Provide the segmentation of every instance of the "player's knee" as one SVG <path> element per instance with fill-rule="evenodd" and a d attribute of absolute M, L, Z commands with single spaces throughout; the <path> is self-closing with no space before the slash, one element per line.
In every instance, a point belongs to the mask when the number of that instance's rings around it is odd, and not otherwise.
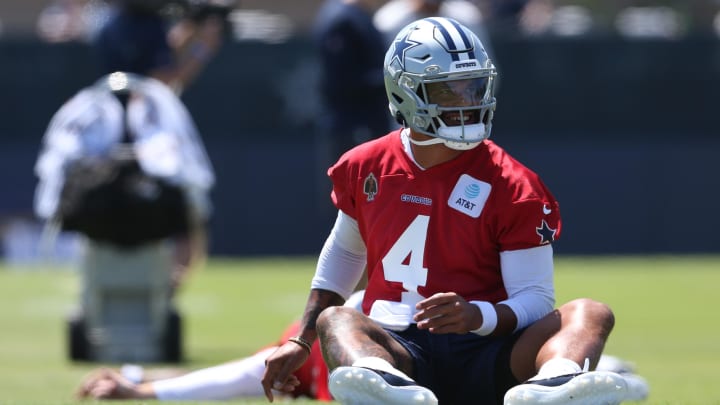
<path fill-rule="evenodd" d="M 587 325 L 589 323 L 598 327 L 607 333 L 608 333 L 613 329 L 615 322 L 614 314 L 611 308 L 605 303 L 587 298 L 581 298 L 572 301 L 566 304 L 568 308 L 564 312 L 572 314 L 573 319 L 581 320 L 583 324 Z"/>
<path fill-rule="evenodd" d="M 332 325 L 341 324 L 347 325 L 350 323 L 352 314 L 348 308 L 340 306 L 331 306 L 322 311 L 318 317 L 316 325 L 318 332 L 328 333 L 336 328 Z"/>

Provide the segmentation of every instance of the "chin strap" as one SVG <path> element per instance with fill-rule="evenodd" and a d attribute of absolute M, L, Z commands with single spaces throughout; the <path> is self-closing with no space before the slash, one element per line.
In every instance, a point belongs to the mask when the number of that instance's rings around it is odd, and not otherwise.
<path fill-rule="evenodd" d="M 425 146 L 443 143 L 450 149 L 463 151 L 472 149 L 478 146 L 483 140 L 487 138 L 486 127 L 483 123 L 454 127 L 450 127 L 443 125 L 437 129 L 438 134 L 431 139 L 420 141 L 408 136 L 411 143 L 420 146 Z M 478 134 L 485 134 L 471 141 L 460 140 L 464 137 L 466 131 Z"/>
<path fill-rule="evenodd" d="M 419 146 L 425 146 L 442 143 L 449 148 L 455 150 L 469 150 L 474 148 L 478 146 L 482 141 L 474 142 L 468 142 L 452 141 L 440 138 L 432 138 L 427 140 L 421 141 L 413 139 L 411 136 L 408 136 L 408 140 L 412 143 Z"/>
<path fill-rule="evenodd" d="M 447 147 L 451 149 L 463 151 L 470 150 L 475 148 L 480 145 L 481 141 L 473 142 L 465 142 L 453 141 L 445 140 L 444 142 Z"/>
<path fill-rule="evenodd" d="M 426 146 L 436 144 L 443 143 L 446 141 L 440 138 L 432 138 L 427 140 L 421 141 L 413 139 L 411 136 L 408 136 L 409 141 L 414 144 L 420 146 Z"/>

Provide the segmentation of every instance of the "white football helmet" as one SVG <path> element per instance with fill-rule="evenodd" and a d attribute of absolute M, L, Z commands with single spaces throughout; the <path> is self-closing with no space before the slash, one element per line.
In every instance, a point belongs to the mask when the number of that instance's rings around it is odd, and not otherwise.
<path fill-rule="evenodd" d="M 453 19 L 437 17 L 432 17 L 413 22 L 400 31 L 386 53 L 384 64 L 384 79 L 391 113 L 401 125 L 434 138 L 426 141 L 411 140 L 414 144 L 424 145 L 444 142 L 448 147 L 459 150 L 471 149 L 490 136 L 492 120 L 495 108 L 494 85 L 496 70 L 478 37 L 468 29 Z"/>

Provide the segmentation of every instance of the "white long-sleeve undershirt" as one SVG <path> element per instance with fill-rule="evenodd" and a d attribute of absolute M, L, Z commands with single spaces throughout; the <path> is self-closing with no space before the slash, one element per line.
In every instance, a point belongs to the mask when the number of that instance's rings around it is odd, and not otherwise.
<path fill-rule="evenodd" d="M 533 323 L 552 311 L 555 304 L 555 298 L 553 276 L 554 270 L 552 245 L 548 244 L 537 247 L 512 251 L 505 251 L 500 253 L 501 274 L 509 298 L 499 303 L 509 306 L 517 318 L 516 330 L 523 328 Z"/>
<path fill-rule="evenodd" d="M 336 222 L 321 251 L 315 273 L 311 283 L 311 288 L 329 290 L 337 293 L 346 299 L 351 295 L 361 278 L 366 264 L 366 247 L 360 234 L 357 222 L 351 217 L 338 210 Z"/>

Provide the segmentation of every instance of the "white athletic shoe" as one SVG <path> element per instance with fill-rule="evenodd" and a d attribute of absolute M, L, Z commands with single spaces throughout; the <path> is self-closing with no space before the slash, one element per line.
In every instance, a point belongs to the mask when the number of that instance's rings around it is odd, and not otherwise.
<path fill-rule="evenodd" d="M 630 401 L 643 401 L 647 399 L 649 395 L 649 385 L 647 381 L 642 377 L 636 374 L 630 373 L 622 373 L 621 376 L 625 379 L 628 389 L 628 393 L 625 400 Z"/>
<path fill-rule="evenodd" d="M 435 405 L 439 402 L 433 392 L 426 388 L 397 376 L 381 371 L 360 367 L 338 367 L 329 375 L 329 389 L 335 400 L 343 405 Z"/>
<path fill-rule="evenodd" d="M 619 374 L 628 373 L 635 373 L 635 364 L 631 362 L 613 355 L 602 354 L 599 359 L 597 366 L 595 368 L 596 371 L 609 371 L 614 372 Z"/>
<path fill-rule="evenodd" d="M 520 405 L 539 404 L 548 405 L 552 404 L 563 405 L 616 405 L 628 399 L 628 387 L 625 379 L 617 373 L 605 371 L 592 371 L 540 380 L 528 381 L 512 388 L 505 394 L 504 405 Z"/>
<path fill-rule="evenodd" d="M 647 399 L 649 395 L 649 384 L 644 378 L 636 373 L 635 368 L 635 364 L 629 361 L 614 356 L 603 354 L 600 358 L 595 371 L 611 371 L 619 374 L 625 379 L 628 389 L 628 393 L 625 400 L 630 401 L 642 401 Z"/>

